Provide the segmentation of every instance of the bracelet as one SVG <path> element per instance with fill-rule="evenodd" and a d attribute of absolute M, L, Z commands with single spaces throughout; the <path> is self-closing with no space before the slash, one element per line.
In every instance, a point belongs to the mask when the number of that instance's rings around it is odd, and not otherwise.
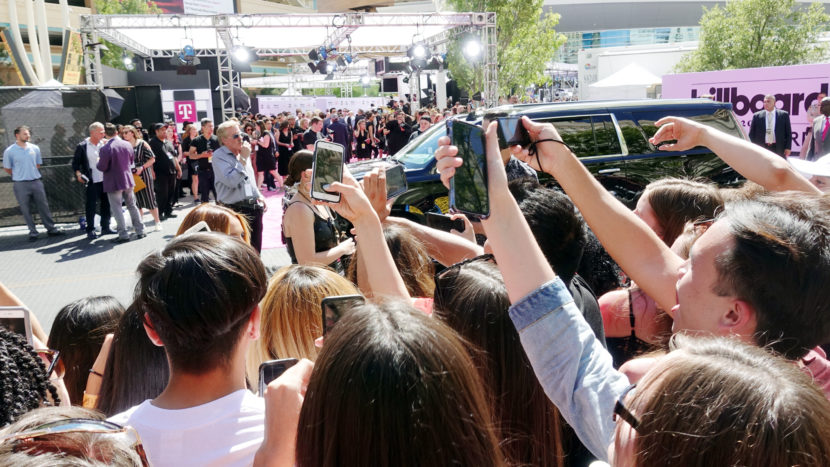
<path fill-rule="evenodd" d="M 556 139 L 548 138 L 549 139 L 544 139 L 533 142 L 528 146 L 528 154 L 531 156 L 536 156 L 536 160 L 540 170 L 544 172 L 539 158 L 538 153 L 536 146 L 540 143 L 547 142 L 555 142 L 560 144 L 566 147 L 569 151 L 573 153 L 573 151 L 564 141 Z"/>
<path fill-rule="evenodd" d="M 93 369 L 90 369 L 89 372 L 90 374 L 95 375 L 99 377 L 103 378 L 103 374 Z"/>

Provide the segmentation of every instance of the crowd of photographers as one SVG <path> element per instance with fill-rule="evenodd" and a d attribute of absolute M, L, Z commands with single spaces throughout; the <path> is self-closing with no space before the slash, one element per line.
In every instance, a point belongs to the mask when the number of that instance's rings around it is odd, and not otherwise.
<path fill-rule="evenodd" d="M 35 324 L 33 342 L 0 328 L 0 465 L 359 465 L 582 466 L 595 459 L 619 466 L 687 465 L 818 466 L 830 464 L 830 364 L 823 349 L 830 337 L 830 199 L 785 160 L 764 149 L 686 119 L 666 117 L 651 142 L 670 152 L 705 145 L 747 179 L 744 187 L 723 189 L 701 181 L 666 179 L 648 186 L 632 212 L 595 180 L 550 125 L 520 119 L 528 139 L 500 150 L 497 122 L 485 122 L 479 143 L 442 137 L 435 155 L 441 179 L 450 190 L 470 167 L 469 151 L 484 156 L 481 185 L 487 200 L 478 215 L 460 216 L 464 230 L 443 231 L 390 215 L 385 172 L 375 169 L 358 182 L 348 173 L 326 188 L 340 201 L 309 200 L 310 206 L 324 206 L 351 223 L 355 253 L 338 273 L 323 259 L 281 269 L 269 277 L 251 241 L 247 218 L 225 207 L 206 203 L 189 212 L 174 240 L 139 263 L 133 301 L 127 308 L 104 296 L 69 303 L 58 315 L 48 336 Z M 535 172 L 552 174 L 563 191 L 538 185 Z M 338 322 L 320 308 L 323 302 L 340 304 Z M 272 381 L 258 381 L 275 366 L 286 371 Z M 15 303 L 14 293 L 0 286 L 3 302 Z M 305 166 L 296 176 L 309 182 Z"/>

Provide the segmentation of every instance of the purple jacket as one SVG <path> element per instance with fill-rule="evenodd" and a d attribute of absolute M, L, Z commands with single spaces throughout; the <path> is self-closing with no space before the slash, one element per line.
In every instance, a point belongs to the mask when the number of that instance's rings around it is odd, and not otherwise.
<path fill-rule="evenodd" d="M 107 142 L 99 151 L 99 159 L 96 167 L 103 173 L 103 187 L 105 193 L 131 189 L 135 186 L 131 169 L 134 162 L 134 151 L 131 145 L 127 142 L 115 136 Z"/>

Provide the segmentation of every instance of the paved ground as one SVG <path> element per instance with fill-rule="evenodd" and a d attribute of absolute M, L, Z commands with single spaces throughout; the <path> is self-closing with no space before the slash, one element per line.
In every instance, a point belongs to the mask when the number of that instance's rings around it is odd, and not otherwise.
<path fill-rule="evenodd" d="M 37 242 L 28 242 L 28 231 L 25 226 L 0 229 L 0 280 L 20 298 L 38 318 L 48 333 L 55 315 L 67 303 L 89 295 L 113 295 L 126 306 L 130 303 L 135 281 L 135 267 L 149 252 L 163 247 L 174 235 L 180 222 L 193 205 L 175 209 L 179 218 L 164 221 L 162 233 L 153 231 L 151 218 L 145 213 L 148 237 L 123 244 L 112 243 L 113 235 L 102 237 L 90 242 L 76 224 L 60 226 L 68 232 L 66 237 L 47 237 L 43 228 L 40 238 Z M 291 262 L 284 248 L 275 248 L 263 251 L 262 258 L 269 271 Z M 279 232 L 266 232 L 265 235 L 279 235 Z"/>

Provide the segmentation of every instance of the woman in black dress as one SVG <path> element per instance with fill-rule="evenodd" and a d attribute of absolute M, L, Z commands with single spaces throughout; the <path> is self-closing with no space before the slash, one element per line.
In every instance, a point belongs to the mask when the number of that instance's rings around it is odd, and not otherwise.
<path fill-rule="evenodd" d="M 355 150 L 355 154 L 358 160 L 366 159 L 371 156 L 372 144 L 372 139 L 370 131 L 367 130 L 366 119 L 362 119 L 357 123 L 357 128 L 354 132 Z"/>
<path fill-rule="evenodd" d="M 279 155 L 277 160 L 279 178 L 277 179 L 281 188 L 283 185 L 283 179 L 288 173 L 288 164 L 293 153 L 294 140 L 293 135 L 293 130 L 288 120 L 284 120 L 280 125 L 278 138 L 277 142 Z"/>
<path fill-rule="evenodd" d="M 138 129 L 131 125 L 126 125 L 121 130 L 120 137 L 133 146 L 135 157 L 135 174 L 139 176 L 145 184 L 145 188 L 135 193 L 137 204 L 142 218 L 143 216 L 142 209 L 147 209 L 151 214 L 155 223 L 155 231 L 161 231 L 162 229 L 157 202 L 155 197 L 153 165 L 155 160 L 154 154 L 148 143 L 141 139 L 142 134 Z"/>
<path fill-rule="evenodd" d="M 257 176 L 257 186 L 261 187 L 265 177 L 265 173 L 269 172 L 273 174 L 276 168 L 276 145 L 274 136 L 271 130 L 271 122 L 267 119 L 257 121 L 259 128 L 260 136 L 257 142 L 256 164 Z"/>

